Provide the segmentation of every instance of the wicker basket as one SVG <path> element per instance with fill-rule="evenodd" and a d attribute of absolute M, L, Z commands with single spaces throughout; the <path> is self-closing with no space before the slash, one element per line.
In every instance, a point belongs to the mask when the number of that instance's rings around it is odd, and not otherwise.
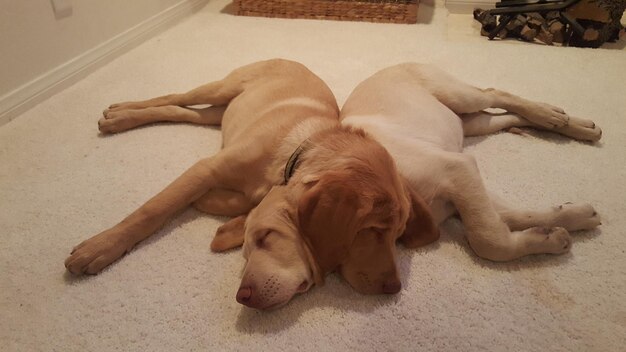
<path fill-rule="evenodd" d="M 235 11 L 236 15 L 288 18 L 322 19 L 398 23 L 417 23 L 417 11 L 419 0 L 234 0 Z"/>

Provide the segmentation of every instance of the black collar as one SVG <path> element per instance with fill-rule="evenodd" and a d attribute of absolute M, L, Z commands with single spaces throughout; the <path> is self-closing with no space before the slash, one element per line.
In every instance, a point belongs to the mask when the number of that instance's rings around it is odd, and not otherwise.
<path fill-rule="evenodd" d="M 305 143 L 308 142 L 308 138 L 300 144 L 292 154 L 288 160 L 285 166 L 284 175 L 284 183 L 282 184 L 287 184 L 289 180 L 293 175 L 296 169 L 299 164 L 299 158 L 305 150 Z"/>

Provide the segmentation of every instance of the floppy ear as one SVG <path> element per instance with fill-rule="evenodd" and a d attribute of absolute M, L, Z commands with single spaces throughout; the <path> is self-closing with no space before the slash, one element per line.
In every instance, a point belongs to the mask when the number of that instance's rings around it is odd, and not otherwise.
<path fill-rule="evenodd" d="M 411 203 L 411 209 L 408 221 L 407 222 L 405 231 L 399 239 L 406 247 L 414 248 L 426 245 L 435 241 L 440 237 L 438 226 L 435 222 L 429 207 L 420 196 L 415 193 L 408 185 L 405 185 L 406 192 L 410 195 Z"/>
<path fill-rule="evenodd" d="M 328 173 L 323 176 L 314 186 L 303 195 L 298 205 L 298 214 L 299 228 L 305 242 L 308 246 L 318 267 L 322 280 L 324 275 L 336 269 L 346 257 L 358 230 L 360 201 L 358 194 L 347 181 L 336 173 Z"/>
<path fill-rule="evenodd" d="M 230 220 L 218 228 L 212 241 L 210 247 L 213 252 L 220 252 L 241 246 L 244 241 L 244 227 L 247 215 L 241 215 Z"/>

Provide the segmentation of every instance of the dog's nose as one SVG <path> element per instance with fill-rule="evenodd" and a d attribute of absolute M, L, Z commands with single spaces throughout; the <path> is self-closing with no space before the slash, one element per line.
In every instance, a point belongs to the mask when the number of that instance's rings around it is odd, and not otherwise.
<path fill-rule="evenodd" d="M 240 288 L 237 293 L 236 298 L 237 302 L 244 305 L 248 305 L 252 296 L 252 291 L 251 287 L 240 287 Z"/>
<path fill-rule="evenodd" d="M 385 282 L 383 285 L 383 292 L 386 294 L 394 294 L 398 293 L 401 289 L 401 282 L 397 280 L 392 280 Z"/>

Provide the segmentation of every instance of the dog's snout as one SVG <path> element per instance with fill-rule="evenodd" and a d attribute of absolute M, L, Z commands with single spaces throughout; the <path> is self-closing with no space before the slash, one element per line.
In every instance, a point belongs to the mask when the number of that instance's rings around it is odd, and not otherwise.
<path fill-rule="evenodd" d="M 383 293 L 388 294 L 394 294 L 398 293 L 401 289 L 401 282 L 397 280 L 392 280 L 385 282 L 383 285 Z"/>
<path fill-rule="evenodd" d="M 252 297 L 253 292 L 251 287 L 241 287 L 238 291 L 236 297 L 237 302 L 244 305 L 249 305 L 249 303 Z"/>

